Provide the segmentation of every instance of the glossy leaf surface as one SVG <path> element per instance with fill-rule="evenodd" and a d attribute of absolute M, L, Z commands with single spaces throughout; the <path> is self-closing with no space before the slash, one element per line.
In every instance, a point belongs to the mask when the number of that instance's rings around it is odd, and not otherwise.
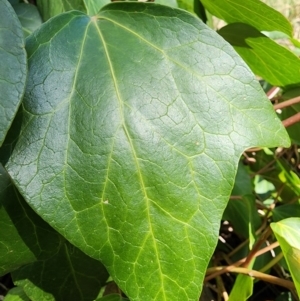
<path fill-rule="evenodd" d="M 46 23 L 28 39 L 29 67 L 30 77 L 24 102 L 23 131 L 8 165 L 9 172 L 22 193 L 39 214 L 75 245 L 94 258 L 101 259 L 114 279 L 131 300 L 198 300 L 204 273 L 217 241 L 219 222 L 231 191 L 240 155 L 245 148 L 256 145 L 261 146 L 289 145 L 289 139 L 254 76 L 240 58 L 222 38 L 203 24 L 199 19 L 184 11 L 153 4 L 131 3 L 116 3 L 107 6 L 95 17 L 89 17 L 79 12 L 66 13 Z"/>
<path fill-rule="evenodd" d="M 299 239 L 300 227 L 300 218 L 288 218 L 276 223 L 272 223 L 271 227 L 279 243 L 282 250 L 287 263 L 295 285 L 297 291 L 299 297 L 300 295 L 300 272 L 299 274 L 300 266 L 300 243 Z"/>
<path fill-rule="evenodd" d="M 249 0 L 245 1 L 241 0 L 201 0 L 201 1 L 208 11 L 217 17 L 224 20 L 228 23 L 233 23 L 240 22 L 248 24 L 254 27 L 260 31 L 280 31 L 292 37 L 292 26 L 288 20 L 280 13 L 266 4 L 259 0 Z"/>
<path fill-rule="evenodd" d="M 299 85 L 300 83 L 299 75 L 300 65 L 300 59 L 287 49 L 284 47 L 279 45 L 275 42 L 250 25 L 239 23 L 234 23 L 221 28 L 218 32 L 224 39 L 230 43 L 249 66 L 255 74 L 260 76 L 272 85 L 284 87 L 290 85 Z M 281 67 L 285 65 L 285 69 Z"/>
<path fill-rule="evenodd" d="M 5 0 L 0 0 L 0 62 L 1 60 L 0 76 L 0 146 L 2 145 L 3 141 L 16 113 L 24 93 L 26 77 L 26 55 L 22 29 L 19 21 L 14 11 L 9 3 Z"/>
<path fill-rule="evenodd" d="M 298 203 L 294 204 L 288 204 L 280 206 L 277 207 L 272 210 L 273 221 L 276 222 L 280 221 L 287 218 L 294 216 L 300 216 L 300 204 Z"/>

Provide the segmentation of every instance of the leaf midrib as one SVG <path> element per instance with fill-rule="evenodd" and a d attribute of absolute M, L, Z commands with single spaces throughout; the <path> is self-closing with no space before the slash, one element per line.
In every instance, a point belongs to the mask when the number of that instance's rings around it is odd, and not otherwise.
<path fill-rule="evenodd" d="M 159 275 L 161 283 L 164 283 L 164 279 L 161 265 L 159 257 L 158 247 L 156 241 L 152 224 L 150 212 L 150 200 L 148 196 L 145 188 L 145 184 L 141 170 L 140 165 L 137 159 L 136 151 L 132 142 L 132 139 L 127 128 L 124 117 L 124 113 L 123 102 L 119 88 L 114 71 L 113 65 L 110 57 L 104 37 L 99 27 L 95 21 L 94 24 L 96 29 L 103 44 L 104 50 L 110 70 L 114 86 L 115 86 L 116 95 L 119 103 L 122 126 L 129 143 L 133 156 L 134 161 L 137 169 L 139 178 L 143 193 L 147 202 L 146 206 L 147 210 L 147 218 L 149 222 L 149 227 L 152 238 L 154 248 L 158 267 L 160 272 Z M 168 300 L 164 289 L 163 291 L 164 300 Z M 163 289 L 166 286 L 162 285 Z"/>

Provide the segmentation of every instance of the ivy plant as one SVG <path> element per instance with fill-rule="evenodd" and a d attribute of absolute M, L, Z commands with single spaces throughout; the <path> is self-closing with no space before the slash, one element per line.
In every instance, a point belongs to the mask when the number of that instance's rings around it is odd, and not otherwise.
<path fill-rule="evenodd" d="M 289 82 L 257 66 L 254 55 L 263 55 L 264 51 L 247 43 L 247 34 L 269 39 L 259 31 L 278 30 L 291 37 L 291 26 L 281 15 L 257 0 L 251 0 L 265 20 L 260 22 L 252 18 L 242 18 L 240 13 L 249 9 L 245 4 L 230 20 L 224 12 L 233 3 L 237 8 L 240 0 L 211 5 L 204 0 L 193 7 L 188 1 L 149 3 L 76 0 L 70 1 L 36 1 L 36 5 L 14 1 L 0 0 L 0 51 L 3 63 L 0 72 L 1 84 L 0 155 L 0 271 L 2 275 L 11 272 L 14 283 L 18 288 L 7 294 L 7 300 L 28 300 L 123 300 L 198 300 L 210 260 L 218 241 L 220 222 L 234 186 L 240 158 L 244 151 L 252 147 L 290 147 L 290 137 L 253 72 L 264 77 L 269 83 L 280 86 L 297 85 L 296 78 L 298 59 L 290 52 L 294 62 Z M 237 25 L 216 32 L 199 19 L 209 12 L 230 22 L 243 22 L 243 32 L 235 37 Z M 124 294 L 108 294 L 105 288 L 109 277 Z M 270 12 L 270 18 L 284 21 L 269 23 L 265 13 Z M 22 19 L 22 6 L 28 17 Z M 191 12 L 181 9 L 177 5 L 190 8 Z M 245 202 L 253 203 L 250 196 Z"/>

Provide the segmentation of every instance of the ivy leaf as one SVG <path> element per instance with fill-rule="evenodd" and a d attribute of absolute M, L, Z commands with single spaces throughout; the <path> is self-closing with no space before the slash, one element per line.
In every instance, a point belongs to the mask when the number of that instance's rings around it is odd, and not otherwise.
<path fill-rule="evenodd" d="M 286 34 L 291 37 L 293 32 L 292 26 L 288 20 L 279 12 L 259 0 L 249 0 L 245 1 L 237 0 L 201 0 L 206 9 L 212 14 L 219 18 L 224 20 L 228 23 L 234 23 L 239 22 L 248 24 L 254 27 L 260 31 L 280 31 Z"/>
<path fill-rule="evenodd" d="M 263 34 L 255 28 L 249 25 L 242 23 L 233 23 L 221 28 L 218 32 L 224 39 L 230 43 L 249 66 L 255 74 L 260 76 L 272 85 L 284 87 L 284 86 L 299 85 L 300 83 L 299 77 L 300 63 L 300 59 L 290 51 L 284 47 L 278 44 Z M 286 66 L 283 70 L 282 66 Z"/>
<path fill-rule="evenodd" d="M 12 122 L 21 101 L 25 89 L 26 75 L 26 54 L 22 29 L 19 21 L 14 11 L 11 6 L 7 1 L 1 0 L 0 3 L 0 57 L 1 61 L 0 76 L 0 92 L 1 90 L 0 99 L 0 146 L 1 146 Z"/>
<path fill-rule="evenodd" d="M 182 10 L 148 3 L 113 3 L 103 8 L 97 16 L 91 17 L 79 12 L 69 12 L 49 21 L 28 38 L 29 70 L 30 74 L 23 106 L 24 114 L 22 132 L 8 164 L 8 170 L 26 200 L 41 216 L 70 241 L 91 256 L 103 262 L 116 282 L 131 300 L 198 300 L 205 271 L 217 241 L 220 220 L 231 191 L 241 153 L 250 146 L 288 146 L 290 142 L 286 132 L 254 76 L 228 43 L 196 17 Z"/>

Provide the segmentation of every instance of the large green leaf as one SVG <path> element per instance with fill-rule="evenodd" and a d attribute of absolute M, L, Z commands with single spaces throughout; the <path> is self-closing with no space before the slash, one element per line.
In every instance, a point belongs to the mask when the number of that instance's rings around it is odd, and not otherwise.
<path fill-rule="evenodd" d="M 22 29 L 19 21 L 14 11 L 8 1 L 4 0 L 0 0 L 0 59 L 1 61 L 0 76 L 0 146 L 2 145 L 3 141 L 16 113 L 24 93 L 26 77 L 26 54 Z"/>
<path fill-rule="evenodd" d="M 48 19 L 64 12 L 66 12 L 72 10 L 77 10 L 86 11 L 85 5 L 84 4 L 84 0 L 72 0 L 73 1 L 65 0 L 57 0 L 53 1 L 45 0 L 37 0 L 37 6 L 44 21 L 48 20 Z"/>
<path fill-rule="evenodd" d="M 254 76 L 241 59 L 219 35 L 204 25 L 199 19 L 184 11 L 154 4 L 138 3 L 114 3 L 107 6 L 95 17 L 89 17 L 79 12 L 70 12 L 50 20 L 28 38 L 29 68 L 30 75 L 23 107 L 24 114 L 22 132 L 8 166 L 9 172 L 25 198 L 38 213 L 69 240 L 92 257 L 102 260 L 117 283 L 132 300 L 198 300 L 207 264 L 217 242 L 219 223 L 232 188 L 239 158 L 245 148 L 256 145 L 261 146 L 289 145 L 289 138 Z"/>
<path fill-rule="evenodd" d="M 276 223 L 271 223 L 271 227 L 279 243 L 282 250 L 287 263 L 299 296 L 300 298 L 300 272 L 299 274 L 300 266 L 300 244 L 299 240 L 300 226 L 300 218 L 288 218 Z"/>
<path fill-rule="evenodd" d="M 207 0 L 201 0 L 201 1 L 208 11 L 217 17 L 224 20 L 228 23 L 242 22 L 251 25 L 260 31 L 280 31 L 286 34 L 291 37 L 293 31 L 292 26 L 286 18 L 279 12 L 259 0 L 213 0 L 215 1 Z"/>
<path fill-rule="evenodd" d="M 222 37 L 230 43 L 249 66 L 255 74 L 259 75 L 271 84 L 277 86 L 299 85 L 300 83 L 299 75 L 300 65 L 300 59 L 287 49 L 273 41 L 253 27 L 249 25 L 241 23 L 234 23 L 221 28 L 218 32 Z M 285 69 L 281 67 L 285 65 Z"/>

